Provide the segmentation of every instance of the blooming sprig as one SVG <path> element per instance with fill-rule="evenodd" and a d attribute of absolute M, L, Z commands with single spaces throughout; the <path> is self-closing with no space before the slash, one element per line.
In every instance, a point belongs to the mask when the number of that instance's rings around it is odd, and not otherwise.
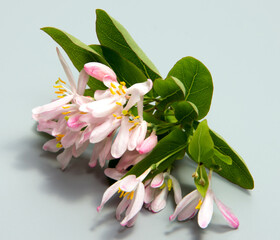
<path fill-rule="evenodd" d="M 38 122 L 37 130 L 53 136 L 43 146 L 44 150 L 58 153 L 57 158 L 62 170 L 66 170 L 72 158 L 78 157 L 85 152 L 89 145 L 94 146 L 88 163 L 89 167 L 94 167 L 99 163 L 106 176 L 116 181 L 104 192 L 98 212 L 117 192 L 122 199 L 116 209 L 116 217 L 123 226 L 130 227 L 134 225 L 137 217 L 143 207 L 154 213 L 161 211 L 167 206 L 167 195 L 173 195 L 176 206 L 170 220 L 178 219 L 179 221 L 188 220 L 198 214 L 198 223 L 201 228 L 206 228 L 211 222 L 214 201 L 224 217 L 231 227 L 238 228 L 239 222 L 236 216 L 214 195 L 211 185 L 212 171 L 233 183 L 245 189 L 253 189 L 254 181 L 244 161 L 229 145 L 224 139 L 209 127 L 205 118 L 210 108 L 213 92 L 213 83 L 211 74 L 203 63 L 192 57 L 186 57 L 179 60 L 164 78 L 124 28 L 103 10 L 97 10 L 96 30 L 100 45 L 87 45 L 67 33 L 56 28 L 41 28 L 62 46 L 79 73 L 77 83 L 67 62 L 57 48 L 58 57 L 68 81 L 59 78 L 54 84 L 56 99 L 49 103 L 32 109 L 32 118 Z M 185 154 L 198 165 L 192 176 L 197 189 L 182 196 L 181 179 L 174 175 L 173 169 L 181 165 L 179 159 L 186 162 Z"/>

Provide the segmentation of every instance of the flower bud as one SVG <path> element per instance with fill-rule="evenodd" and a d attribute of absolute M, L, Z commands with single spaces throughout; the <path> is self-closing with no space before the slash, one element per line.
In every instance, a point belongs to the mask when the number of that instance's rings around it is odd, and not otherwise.
<path fill-rule="evenodd" d="M 111 69 L 107 66 L 103 64 L 96 62 L 89 62 L 84 65 L 84 68 L 87 74 L 97 79 L 98 80 L 103 81 L 105 77 L 106 78 L 110 78 L 111 81 L 117 81 L 117 79 L 116 75 L 112 69 Z"/>
<path fill-rule="evenodd" d="M 153 150 L 153 149 L 156 145 L 158 141 L 157 138 L 157 136 L 154 131 L 153 131 L 150 136 L 143 141 L 143 142 L 138 145 L 136 149 L 140 154 L 144 154 L 148 153 Z"/>

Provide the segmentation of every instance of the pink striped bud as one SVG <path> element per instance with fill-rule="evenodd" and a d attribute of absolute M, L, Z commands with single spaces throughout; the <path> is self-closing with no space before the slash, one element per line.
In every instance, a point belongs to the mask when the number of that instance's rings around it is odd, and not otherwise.
<path fill-rule="evenodd" d="M 157 136 L 154 131 L 153 131 L 150 136 L 143 141 L 143 142 L 138 145 L 136 149 L 140 154 L 144 154 L 148 153 L 153 150 L 153 149 L 157 144 L 158 141 Z"/>
<path fill-rule="evenodd" d="M 103 81 L 105 77 L 107 80 L 108 78 L 112 81 L 117 81 L 117 79 L 116 75 L 112 69 L 111 69 L 107 66 L 103 64 L 96 62 L 89 62 L 84 65 L 84 68 L 87 74 L 101 81 Z"/>

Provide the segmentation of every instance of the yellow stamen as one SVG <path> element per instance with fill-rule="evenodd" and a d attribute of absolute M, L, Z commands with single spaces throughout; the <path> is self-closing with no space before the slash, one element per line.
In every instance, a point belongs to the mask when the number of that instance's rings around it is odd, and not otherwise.
<path fill-rule="evenodd" d="M 122 192 L 121 191 L 121 189 L 119 187 L 118 193 Z"/>
<path fill-rule="evenodd" d="M 65 96 L 56 96 L 59 98 L 63 98 Z"/>
<path fill-rule="evenodd" d="M 58 80 L 58 81 L 64 84 L 66 84 L 66 82 L 60 79 L 62 78 L 59 78 Z"/>
<path fill-rule="evenodd" d="M 65 92 L 68 90 L 60 88 L 59 89 L 60 91 Z"/>
<path fill-rule="evenodd" d="M 63 115 L 66 115 L 72 112 L 70 111 L 66 112 L 62 112 Z"/>
<path fill-rule="evenodd" d="M 59 142 L 61 139 L 61 137 L 56 137 L 56 140 Z"/>
<path fill-rule="evenodd" d="M 111 86 L 114 88 L 116 88 L 115 84 L 111 82 Z"/>
<path fill-rule="evenodd" d="M 122 94 L 126 94 L 125 90 L 122 88 L 121 87 L 121 91 L 124 93 Z"/>
<path fill-rule="evenodd" d="M 134 126 L 136 126 L 141 123 L 138 122 L 136 122 L 135 121 Z"/>
<path fill-rule="evenodd" d="M 63 109 L 67 109 L 71 107 L 69 106 L 62 106 Z"/>
<path fill-rule="evenodd" d="M 122 113 L 123 115 L 127 115 L 128 113 L 128 111 L 127 110 L 123 110 Z"/>
<path fill-rule="evenodd" d="M 160 186 L 160 190 L 161 189 L 165 188 L 166 184 L 164 183 Z"/>
<path fill-rule="evenodd" d="M 134 121 L 133 120 L 129 120 L 130 123 L 134 123 Z"/>
<path fill-rule="evenodd" d="M 117 89 L 116 92 L 118 95 L 122 95 L 121 94 Z"/>
<path fill-rule="evenodd" d="M 56 145 L 57 148 L 61 148 L 62 146 L 62 144 L 58 143 Z"/>
<path fill-rule="evenodd" d="M 119 83 L 124 86 L 126 85 L 126 83 L 122 81 L 122 82 Z"/>
<path fill-rule="evenodd" d="M 121 106 L 123 105 L 119 102 L 116 102 L 117 105 Z"/>
<path fill-rule="evenodd" d="M 58 134 L 57 137 L 61 137 L 61 138 L 65 136 L 64 134 Z"/>
<path fill-rule="evenodd" d="M 133 126 L 128 130 L 131 131 L 137 126 Z"/>
<path fill-rule="evenodd" d="M 115 114 L 112 115 L 115 117 L 117 117 L 117 115 Z"/>
<path fill-rule="evenodd" d="M 63 86 L 62 85 L 59 85 L 55 86 L 52 87 L 56 88 L 63 88 Z"/>
<path fill-rule="evenodd" d="M 202 204 L 201 198 L 200 200 L 199 198 L 199 202 L 195 208 L 196 209 L 200 209 L 200 208 Z"/>
<path fill-rule="evenodd" d="M 129 193 L 130 195 L 130 192 L 126 192 L 123 196 L 124 197 L 128 195 Z"/>
<path fill-rule="evenodd" d="M 130 200 L 132 200 L 134 196 L 134 192 L 133 190 L 130 194 Z"/>
<path fill-rule="evenodd" d="M 169 191 L 171 191 L 172 185 L 172 179 L 169 178 L 167 182 L 168 190 Z"/>
<path fill-rule="evenodd" d="M 64 118 L 67 122 L 69 118 L 69 116 L 66 116 Z"/>
<path fill-rule="evenodd" d="M 122 116 L 118 116 L 118 117 L 115 118 L 117 119 L 122 119 Z"/>
<path fill-rule="evenodd" d="M 111 94 L 115 95 L 116 94 L 111 87 L 110 90 Z"/>
<path fill-rule="evenodd" d="M 140 116 L 136 116 L 136 117 L 133 118 L 136 119 L 140 118 Z"/>
<path fill-rule="evenodd" d="M 87 114 L 87 112 L 80 112 L 80 114 Z"/>
<path fill-rule="evenodd" d="M 122 191 L 119 197 L 120 198 L 122 198 L 124 194 L 124 191 Z"/>
<path fill-rule="evenodd" d="M 65 92 L 59 91 L 55 91 L 56 94 L 63 94 Z"/>

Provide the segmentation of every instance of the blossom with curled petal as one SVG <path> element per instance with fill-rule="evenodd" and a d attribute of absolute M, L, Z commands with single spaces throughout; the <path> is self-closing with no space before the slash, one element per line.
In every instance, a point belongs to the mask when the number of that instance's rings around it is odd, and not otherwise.
<path fill-rule="evenodd" d="M 144 199 L 145 205 L 150 211 L 154 212 L 158 212 L 165 208 L 167 199 L 168 193 L 173 188 L 174 193 L 174 197 L 176 204 L 178 204 L 182 198 L 180 185 L 176 178 L 171 175 L 167 172 L 157 174 L 147 186 L 146 185 L 145 192 L 145 197 Z"/>
<path fill-rule="evenodd" d="M 169 218 L 170 221 L 173 221 L 177 216 L 179 221 L 187 220 L 193 217 L 198 213 L 198 223 L 201 228 L 206 228 L 209 224 L 211 220 L 213 213 L 213 204 L 215 200 L 215 202 L 223 216 L 232 228 L 238 228 L 239 222 L 236 216 L 231 212 L 229 208 L 225 205 L 218 199 L 217 199 L 209 185 L 205 198 L 203 199 L 200 193 L 196 189 L 184 197 L 178 204 L 173 214 Z M 212 174 L 209 174 L 209 182 Z"/>
<path fill-rule="evenodd" d="M 138 177 L 134 175 L 129 175 L 118 181 L 112 185 L 104 192 L 100 206 L 97 209 L 98 213 L 102 209 L 105 203 L 116 193 L 120 193 L 120 198 L 124 197 L 116 209 L 116 218 L 121 221 L 121 216 L 125 211 L 125 216 L 120 224 L 123 226 L 129 227 L 133 225 L 136 219 L 138 213 L 141 209 L 143 205 L 144 201 L 144 197 L 145 191 L 144 185 L 142 182 L 150 172 L 152 168 L 149 168 L 142 174 Z"/>

